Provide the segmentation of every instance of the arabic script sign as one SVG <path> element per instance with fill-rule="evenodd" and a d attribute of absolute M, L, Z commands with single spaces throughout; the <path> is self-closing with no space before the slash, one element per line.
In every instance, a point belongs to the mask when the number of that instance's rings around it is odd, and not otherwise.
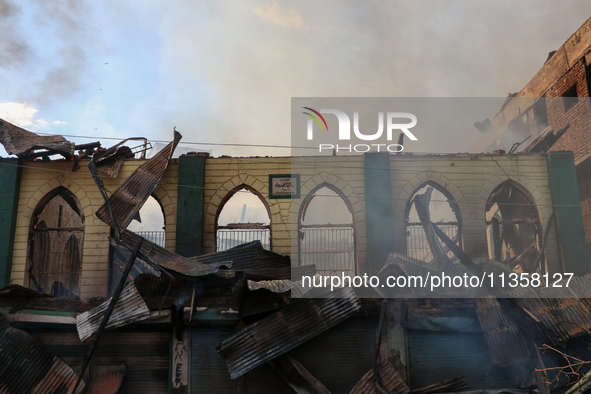
<path fill-rule="evenodd" d="M 269 198 L 300 198 L 300 174 L 269 174 Z"/>

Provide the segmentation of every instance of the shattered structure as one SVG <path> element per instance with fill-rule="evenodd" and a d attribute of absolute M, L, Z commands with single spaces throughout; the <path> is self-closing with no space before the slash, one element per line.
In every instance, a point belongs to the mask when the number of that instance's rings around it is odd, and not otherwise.
<path fill-rule="evenodd" d="M 58 136 L 40 136 L 0 120 L 0 142 L 18 159 L 0 159 L 0 232 L 0 393 L 355 393 L 432 394 L 436 393 L 537 394 L 584 392 L 591 387 L 591 303 L 588 297 L 591 280 L 579 194 L 586 161 L 581 152 L 562 152 L 581 124 L 556 124 L 553 110 L 532 99 L 527 111 L 508 100 L 495 120 L 478 124 L 482 132 L 477 151 L 495 148 L 493 153 L 434 155 L 372 153 L 356 156 L 214 158 L 200 152 L 171 158 L 182 137 L 175 129 L 170 143 L 146 160 L 147 140 L 136 137 L 106 149 L 96 143 L 77 146 Z M 379 288 L 309 289 L 301 278 L 340 273 L 355 275 L 398 276 L 513 274 L 575 274 L 569 287 L 544 289 L 510 288 L 501 290 L 484 286 L 468 298 L 461 291 L 443 290 L 436 299 L 419 288 L 398 290 L 394 295 Z M 565 67 L 563 75 L 587 65 L 591 21 L 587 21 L 518 96 L 549 94 L 548 67 Z M 245 220 L 246 203 L 235 223 L 219 223 L 231 199 L 244 191 L 257 197 L 268 220 Z M 530 118 L 536 133 L 528 148 L 502 153 L 502 128 Z M 129 227 L 150 198 L 156 199 L 165 225 L 158 237 Z M 297 167 L 301 196 L 281 199 L 270 193 L 271 178 L 291 173 Z M 565 111 L 579 111 L 590 102 L 566 102 Z M 338 218 L 322 217 L 323 211 L 338 212 Z M 130 141 L 141 140 L 139 147 L 126 146 Z M 306 167 L 291 166 L 305 159 Z"/>
<path fill-rule="evenodd" d="M 521 90 L 509 96 L 494 118 L 475 124 L 481 133 L 468 149 L 470 153 L 487 152 L 501 150 L 508 153 L 521 152 L 527 153 L 572 151 L 574 155 L 579 198 L 585 207 L 591 204 L 591 129 L 589 125 L 591 121 L 591 37 L 591 17 L 557 50 L 550 52 L 543 66 Z M 591 210 L 583 209 L 583 221 L 586 234 L 587 254 L 591 257 Z M 569 248 L 579 248 L 583 245 L 569 245 Z M 564 204 L 571 204 L 565 200 Z"/>

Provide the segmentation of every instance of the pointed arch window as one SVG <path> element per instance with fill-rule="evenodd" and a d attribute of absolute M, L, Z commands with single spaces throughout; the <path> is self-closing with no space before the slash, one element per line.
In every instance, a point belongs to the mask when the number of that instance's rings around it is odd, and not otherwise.
<path fill-rule="evenodd" d="M 162 247 L 165 247 L 165 216 L 164 211 L 160 202 L 154 195 L 150 195 L 138 213 L 129 225 L 127 229 Z M 111 296 L 118 284 L 125 269 L 127 262 L 131 256 L 131 252 L 125 249 L 111 246 L 110 251 L 109 294 Z M 129 282 L 136 279 L 140 274 L 148 274 L 159 277 L 159 273 L 151 266 L 142 260 L 138 258 L 135 262 L 126 281 Z M 110 235 L 114 236 L 113 231 Z"/>
<path fill-rule="evenodd" d="M 46 293 L 58 296 L 71 297 L 77 297 L 80 293 L 80 274 L 82 265 L 85 216 L 79 200 L 72 192 L 62 186 L 45 195 L 33 213 L 28 245 L 27 274 L 28 287 Z"/>
<path fill-rule="evenodd" d="M 513 181 L 505 181 L 492 192 L 487 202 L 486 211 L 487 238 L 489 254 L 489 258 L 502 262 L 517 272 L 526 272 L 531 273 L 543 270 L 542 263 L 543 258 L 541 250 L 542 229 L 537 207 L 532 197 L 528 196 L 522 187 Z"/>
<path fill-rule="evenodd" d="M 434 182 L 427 182 L 418 188 L 412 195 L 406 208 L 405 221 L 405 227 L 407 255 L 424 261 L 431 262 L 435 259 L 433 252 L 434 249 L 450 258 L 455 255 L 442 243 L 436 235 L 426 233 L 423 221 L 429 220 L 436 225 L 452 240 L 462 249 L 461 219 L 459 208 L 452 196 L 441 186 Z M 422 212 L 417 211 L 417 202 L 423 200 L 423 207 L 428 207 Z"/>
<path fill-rule="evenodd" d="M 216 219 L 216 251 L 220 252 L 241 244 L 253 241 L 259 240 L 265 249 L 271 250 L 271 222 L 269 209 L 262 196 L 253 189 L 245 185 L 241 185 L 228 193 L 220 205 Z"/>
<path fill-rule="evenodd" d="M 319 275 L 356 275 L 356 254 L 354 217 L 351 205 L 339 190 L 328 184 L 322 184 L 309 193 L 302 204 L 299 221 L 299 257 L 300 265 L 315 264 Z"/>

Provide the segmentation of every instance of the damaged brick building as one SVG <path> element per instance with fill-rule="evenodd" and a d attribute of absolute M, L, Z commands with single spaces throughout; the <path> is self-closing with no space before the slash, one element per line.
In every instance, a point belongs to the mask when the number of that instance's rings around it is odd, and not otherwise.
<path fill-rule="evenodd" d="M 589 387 L 591 308 L 586 291 L 591 282 L 583 223 L 587 224 L 586 164 L 591 151 L 576 142 L 589 133 L 589 118 L 572 115 L 589 111 L 589 100 L 570 101 L 572 81 L 579 96 L 588 88 L 588 53 L 591 21 L 587 21 L 517 96 L 526 100 L 509 100 L 489 125 L 481 123 L 482 133 L 469 153 L 443 155 L 368 153 L 361 156 L 277 157 L 213 157 L 197 153 L 171 158 L 181 136 L 176 131 L 170 144 L 147 159 L 145 140 L 134 149 L 130 140 L 104 150 L 99 143 L 76 145 L 58 136 L 39 136 L 0 120 L 0 139 L 13 158 L 0 158 L 0 232 L 0 393 L 55 393 L 70 392 L 85 393 L 437 393 L 476 390 L 486 393 L 537 393 L 586 391 Z M 329 275 L 339 271 L 354 275 L 413 274 L 434 273 L 443 270 L 460 274 L 467 272 L 577 274 L 570 288 L 500 293 L 491 291 L 482 297 L 427 298 L 408 293 L 384 301 L 376 289 L 301 290 L 298 275 Z M 128 226 L 151 197 L 165 226 L 160 235 L 132 231 Z M 232 199 L 244 193 L 254 196 L 264 213 L 251 223 L 244 203 L 239 221 L 221 220 Z M 297 192 L 280 196 L 272 186 L 297 181 Z M 322 211 L 339 211 L 338 220 L 319 218 Z M 530 98 L 559 96 L 555 102 Z M 584 376 L 577 386 L 562 387 Z M 511 149 L 528 136 L 533 140 Z"/>
<path fill-rule="evenodd" d="M 569 153 L 414 155 L 369 154 L 347 157 L 307 157 L 297 177 L 300 183 L 298 196 L 277 199 L 270 186 L 275 176 L 291 176 L 297 157 L 213 158 L 201 153 L 170 159 L 181 134 L 176 134 L 173 142 L 150 159 L 136 158 L 121 146 L 105 151 L 95 146 L 70 146 L 62 160 L 34 160 L 57 153 L 54 146 L 32 145 L 15 159 L 2 159 L 3 199 L 2 219 L 11 232 L 3 239 L 1 308 L 7 322 L 38 340 L 36 349 L 47 349 L 77 372 L 99 331 L 101 339 L 91 360 L 90 377 L 84 377 L 89 391 L 103 379 L 117 383 L 121 393 L 200 392 L 378 392 L 382 386 L 401 394 L 415 389 L 432 392 L 521 387 L 533 384 L 531 371 L 537 362 L 527 345 L 509 361 L 497 341 L 524 341 L 518 324 L 500 312 L 501 304 L 470 299 L 443 300 L 415 298 L 391 300 L 386 304 L 361 290 L 341 289 L 337 298 L 299 298 L 289 292 L 293 272 L 331 274 L 333 261 L 322 256 L 345 255 L 339 264 L 354 275 L 376 274 L 388 260 L 394 269 L 427 269 L 421 264 L 460 257 L 487 262 L 491 256 L 517 272 L 589 273 L 587 254 L 560 247 L 567 242 L 584 243 L 584 235 L 576 230 L 581 208 L 562 203 L 577 191 L 574 161 Z M 258 197 L 268 215 L 268 225 L 256 223 L 219 224 L 219 218 L 229 200 L 242 190 Z M 125 229 L 150 195 L 158 201 L 165 222 L 164 241 L 161 246 Z M 452 243 L 434 245 L 414 204 L 423 193 L 430 194 L 431 223 Z M 330 207 L 344 206 L 341 223 L 313 222 L 309 217 L 323 197 L 331 197 Z M 222 232 L 255 231 L 259 239 L 234 247 L 219 243 Z M 585 331 L 568 329 L 552 335 L 542 333 L 539 345 L 580 340 Z M 9 370 L 12 376 L 29 377 L 37 389 L 47 383 L 51 372 Z M 538 304 L 518 304 L 521 312 L 554 314 L 561 312 L 537 298 Z M 111 295 L 117 298 L 106 333 L 100 325 Z M 311 241 L 319 233 L 340 235 L 320 248 Z M 21 129 L 2 121 L 3 137 Z M 571 307 L 583 317 L 590 313 L 580 301 Z M 507 319 L 504 337 L 498 337 L 499 319 Z M 0 377 L 10 393 L 19 384 Z M 5 340 L 14 341 L 14 328 L 5 328 Z M 68 371 L 63 386 L 71 387 L 74 375 Z M 132 272 L 124 267 L 140 255 Z M 8 358 L 18 363 L 19 352 Z"/>
<path fill-rule="evenodd" d="M 487 120 L 476 125 L 481 133 L 467 151 L 473 153 L 500 150 L 518 152 L 544 152 L 573 151 L 574 155 L 580 199 L 583 207 L 584 226 L 587 238 L 587 251 L 591 253 L 591 104 L 589 98 L 591 94 L 591 17 L 557 50 L 550 52 L 545 63 L 528 84 L 518 92 L 510 94 L 503 106 L 491 121 Z"/>

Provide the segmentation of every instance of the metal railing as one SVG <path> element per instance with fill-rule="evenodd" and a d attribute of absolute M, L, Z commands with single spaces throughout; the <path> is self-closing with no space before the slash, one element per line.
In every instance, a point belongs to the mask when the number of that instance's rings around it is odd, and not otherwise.
<path fill-rule="evenodd" d="M 218 229 L 216 236 L 216 251 L 221 252 L 244 243 L 251 242 L 259 239 L 264 249 L 270 250 L 270 229 Z"/>
<path fill-rule="evenodd" d="M 150 241 L 162 247 L 165 247 L 165 231 L 137 231 L 136 234 L 145 238 L 149 241 Z"/>
<path fill-rule="evenodd" d="M 431 262 L 434 258 L 429 246 L 424 229 L 421 224 L 412 224 L 406 226 L 406 235 L 407 255 L 414 258 L 428 262 Z M 457 242 L 458 234 L 458 225 L 454 224 L 438 224 L 438 227 L 451 239 Z M 447 251 L 447 256 L 451 258 L 455 255 L 442 244 L 443 251 Z"/>
<path fill-rule="evenodd" d="M 354 231 L 352 227 L 344 227 L 337 227 L 321 228 L 305 227 L 300 229 L 300 265 L 316 264 L 317 274 L 324 275 L 340 275 L 344 272 L 347 275 L 355 275 L 355 248 Z"/>

